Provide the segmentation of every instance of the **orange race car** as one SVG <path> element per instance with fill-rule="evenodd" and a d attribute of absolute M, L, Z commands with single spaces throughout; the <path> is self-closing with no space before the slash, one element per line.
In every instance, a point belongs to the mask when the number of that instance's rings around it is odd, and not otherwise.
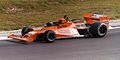
<path fill-rule="evenodd" d="M 86 22 L 81 22 L 81 20 L 79 19 L 75 19 L 69 20 L 67 16 L 65 15 L 64 17 L 60 18 L 58 22 L 52 22 L 46 23 L 44 27 L 41 29 L 37 30 L 33 30 L 33 28 L 29 27 L 24 27 L 21 32 L 21 35 L 16 35 L 12 34 L 8 36 L 8 38 L 12 38 L 16 40 L 20 40 L 21 41 L 26 42 L 30 43 L 28 42 L 40 41 L 49 42 L 49 43 L 53 42 L 57 39 L 62 38 L 66 38 L 81 37 L 87 36 L 98 37 L 104 37 L 109 30 L 108 28 L 109 26 L 109 17 L 104 15 L 94 14 L 85 14 L 84 17 Z"/>

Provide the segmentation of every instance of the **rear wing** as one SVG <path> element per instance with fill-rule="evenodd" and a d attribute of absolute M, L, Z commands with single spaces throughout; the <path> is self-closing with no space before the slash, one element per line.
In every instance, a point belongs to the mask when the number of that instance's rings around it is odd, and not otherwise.
<path fill-rule="evenodd" d="M 109 20 L 110 20 L 109 16 L 96 14 L 85 14 L 84 17 L 86 21 L 87 24 L 93 24 L 95 22 L 100 22 L 104 23 L 109 24 Z"/>

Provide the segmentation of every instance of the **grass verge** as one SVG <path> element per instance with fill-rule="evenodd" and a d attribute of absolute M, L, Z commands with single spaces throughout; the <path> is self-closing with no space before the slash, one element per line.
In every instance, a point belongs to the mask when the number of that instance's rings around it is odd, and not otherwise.
<path fill-rule="evenodd" d="M 22 28 L 25 25 L 33 25 L 37 27 L 41 26 L 45 23 L 51 21 L 57 21 L 58 18 L 64 16 L 62 15 L 67 15 L 71 18 L 69 19 L 75 18 L 79 18 L 83 20 L 83 15 L 87 13 L 96 13 L 108 15 L 112 18 L 110 19 L 119 19 L 120 17 L 120 0 L 0 0 L 0 30 L 14 30 Z"/>

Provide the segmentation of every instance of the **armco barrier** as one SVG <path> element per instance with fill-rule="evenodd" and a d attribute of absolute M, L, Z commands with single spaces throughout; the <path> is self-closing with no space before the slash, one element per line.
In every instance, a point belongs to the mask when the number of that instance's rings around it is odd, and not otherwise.
<path fill-rule="evenodd" d="M 120 26 L 120 19 L 116 20 L 110 20 L 110 24 L 109 25 L 113 27 Z"/>
<path fill-rule="evenodd" d="M 20 35 L 21 33 L 21 29 L 17 30 L 9 31 L 1 31 L 0 34 L 0 39 L 2 36 L 2 38 L 6 37 L 11 34 L 12 34 Z M 34 28 L 34 30 L 37 30 L 42 28 L 40 27 L 36 27 L 38 28 Z"/>
<path fill-rule="evenodd" d="M 4 31 L 0 32 L 0 37 L 5 37 L 10 34 L 15 34 L 20 35 L 21 33 L 20 34 L 21 30 L 14 30 L 12 31 Z"/>
<path fill-rule="evenodd" d="M 14 34 L 19 35 L 21 34 L 21 29 L 17 30 L 9 31 L 1 31 L 0 33 L 0 37 L 5 37 L 10 34 Z M 41 27 L 36 27 L 38 28 L 34 28 L 34 30 L 41 29 Z"/>
<path fill-rule="evenodd" d="M 0 34 L 0 40 L 9 40 L 11 38 L 7 38 L 8 35 L 13 34 L 20 35 L 21 33 L 20 34 L 21 30 L 14 30 L 12 31 L 1 31 Z"/>
<path fill-rule="evenodd" d="M 7 31 L 1 31 L 0 34 L 0 40 L 4 40 L 9 38 L 6 37 L 11 34 L 13 34 L 20 35 L 21 33 L 21 29 L 19 30 Z M 120 20 L 110 20 L 110 29 L 113 29 L 120 28 Z M 38 28 L 34 28 L 34 30 L 41 29 L 41 27 L 36 27 Z"/>

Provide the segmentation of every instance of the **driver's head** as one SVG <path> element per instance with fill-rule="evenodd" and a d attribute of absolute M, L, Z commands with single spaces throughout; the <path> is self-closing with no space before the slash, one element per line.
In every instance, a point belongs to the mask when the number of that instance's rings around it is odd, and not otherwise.
<path fill-rule="evenodd" d="M 66 20 L 63 18 L 59 18 L 59 23 L 66 23 Z"/>

